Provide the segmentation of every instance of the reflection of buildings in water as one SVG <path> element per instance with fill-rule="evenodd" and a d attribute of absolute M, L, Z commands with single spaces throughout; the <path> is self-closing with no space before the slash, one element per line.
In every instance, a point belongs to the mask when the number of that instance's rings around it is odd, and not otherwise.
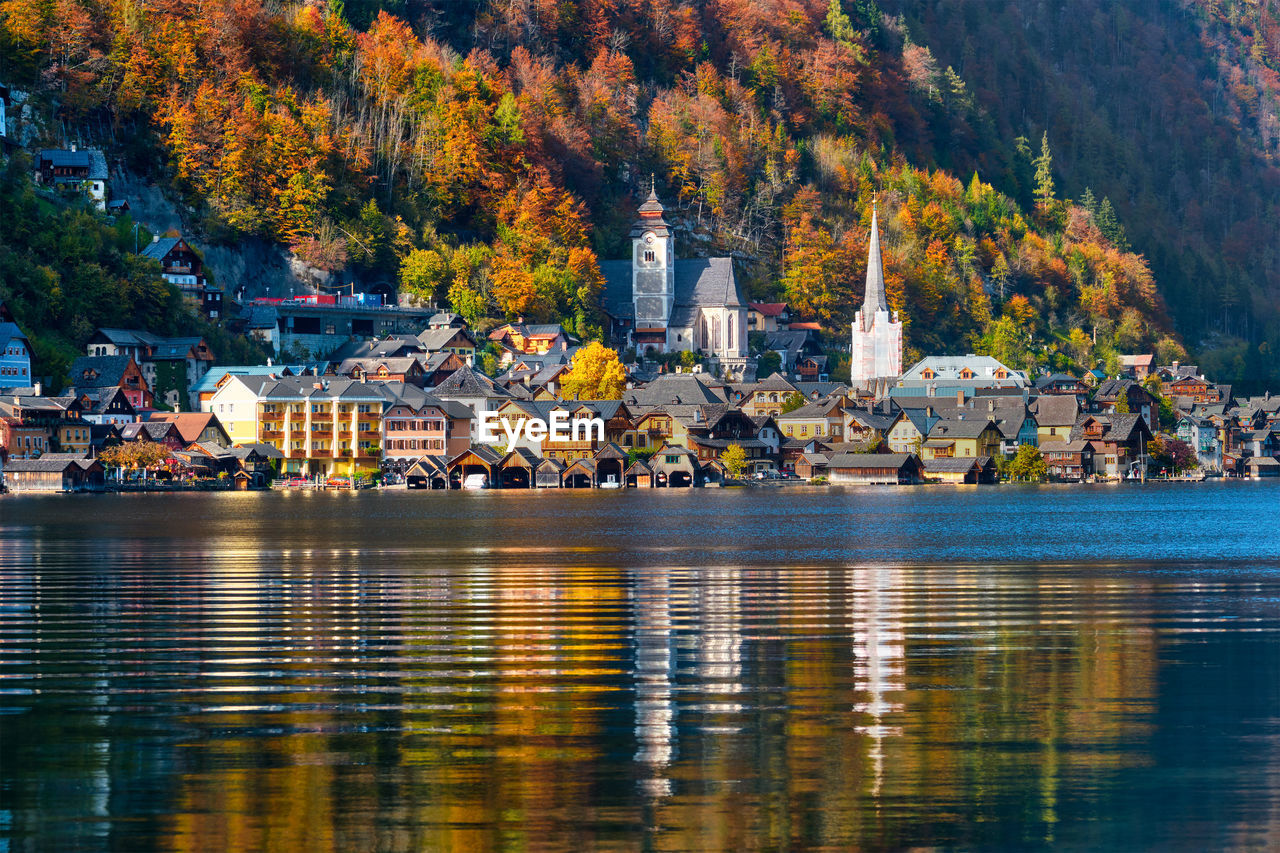
<path fill-rule="evenodd" d="M 879 796 L 883 781 L 885 738 L 902 735 L 902 728 L 884 724 L 886 717 L 903 709 L 903 705 L 893 700 L 893 694 L 905 690 L 904 610 L 900 583 L 902 570 L 893 568 L 858 568 L 850 570 L 851 630 L 854 657 L 853 688 L 867 695 L 867 700 L 853 705 L 853 711 L 871 718 L 869 723 L 856 727 L 872 739 L 870 754 L 874 771 L 873 796 Z"/>
<path fill-rule="evenodd" d="M 675 709 L 672 697 L 675 666 L 671 610 L 670 571 L 663 569 L 646 569 L 635 586 L 635 667 L 636 689 L 635 705 L 637 750 L 635 760 L 641 767 L 643 774 L 641 785 L 645 792 L 656 797 L 671 795 L 671 780 L 664 775 L 675 754 Z"/>
<path fill-rule="evenodd" d="M 697 619 L 699 628 L 697 663 L 697 673 L 702 682 L 702 691 L 709 696 L 739 694 L 744 690 L 741 682 L 742 666 L 742 639 L 740 606 L 741 588 L 741 568 L 718 567 L 707 571 L 702 575 L 700 612 Z M 742 703 L 726 701 L 710 701 L 702 707 L 707 713 L 737 713 L 743 710 Z"/>

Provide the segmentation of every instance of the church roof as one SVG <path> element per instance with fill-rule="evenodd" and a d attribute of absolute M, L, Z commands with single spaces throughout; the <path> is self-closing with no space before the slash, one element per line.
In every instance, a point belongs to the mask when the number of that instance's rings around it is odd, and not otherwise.
<path fill-rule="evenodd" d="M 731 257 L 675 260 L 675 300 L 670 322 L 671 327 L 692 326 L 698 307 L 741 307 L 743 303 L 734 272 Z M 615 318 L 630 318 L 634 316 L 632 285 L 632 262 L 628 260 L 604 261 L 599 265 L 606 282 L 602 296 L 605 311 Z"/>
<path fill-rule="evenodd" d="M 873 203 L 873 213 L 870 231 L 870 241 L 864 303 L 862 307 L 864 330 L 869 330 L 876 311 L 888 311 L 878 231 L 878 213 Z"/>
<path fill-rule="evenodd" d="M 638 210 L 638 217 L 631 230 L 630 235 L 633 239 L 641 236 L 647 231 L 652 231 L 659 236 L 669 236 L 669 227 L 663 217 L 664 209 L 656 194 L 656 188 L 651 186 L 651 192 Z"/>

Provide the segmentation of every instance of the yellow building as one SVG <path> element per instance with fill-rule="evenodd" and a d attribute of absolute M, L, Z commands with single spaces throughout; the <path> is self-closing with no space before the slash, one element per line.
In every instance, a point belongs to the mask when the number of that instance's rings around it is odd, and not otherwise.
<path fill-rule="evenodd" d="M 922 454 L 923 460 L 972 457 L 995 457 L 999 455 L 1003 434 L 993 420 L 968 417 L 963 419 L 941 420 L 932 426 L 923 444 Z"/>
<path fill-rule="evenodd" d="M 386 399 L 375 386 L 346 379 L 326 379 L 314 377 L 292 377 L 278 379 L 263 386 L 256 400 L 257 440 L 275 447 L 285 456 L 281 472 L 289 475 L 308 476 L 352 476 L 360 470 L 379 467 L 382 458 L 381 425 Z"/>

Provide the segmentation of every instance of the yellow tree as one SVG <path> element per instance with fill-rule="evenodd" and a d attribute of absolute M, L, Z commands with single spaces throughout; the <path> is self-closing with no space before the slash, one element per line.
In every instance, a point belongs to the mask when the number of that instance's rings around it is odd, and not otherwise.
<path fill-rule="evenodd" d="M 720 455 L 720 461 L 725 467 L 729 477 L 733 479 L 739 479 L 745 469 L 746 463 L 746 456 L 745 451 L 740 445 L 735 443 L 728 446 Z"/>
<path fill-rule="evenodd" d="M 609 400 L 620 399 L 625 388 L 626 374 L 615 351 L 597 342 L 591 342 L 580 349 L 574 357 L 571 369 L 564 374 L 561 381 L 562 394 L 566 397 L 579 400 Z"/>

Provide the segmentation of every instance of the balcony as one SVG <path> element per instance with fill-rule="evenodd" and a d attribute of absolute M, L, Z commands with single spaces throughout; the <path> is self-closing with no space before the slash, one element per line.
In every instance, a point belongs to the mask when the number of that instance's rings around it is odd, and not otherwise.
<path fill-rule="evenodd" d="M 264 429 L 260 431 L 260 436 L 263 441 L 282 440 L 284 436 L 283 430 Z"/>
<path fill-rule="evenodd" d="M 379 431 L 363 431 L 363 430 L 357 433 L 357 438 L 361 440 L 380 440 L 382 436 Z"/>

